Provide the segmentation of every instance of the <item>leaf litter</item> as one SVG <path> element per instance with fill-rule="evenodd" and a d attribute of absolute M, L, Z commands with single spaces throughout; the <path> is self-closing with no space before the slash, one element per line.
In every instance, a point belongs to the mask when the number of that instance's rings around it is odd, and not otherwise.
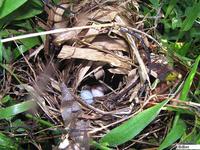
<path fill-rule="evenodd" d="M 143 32 L 146 30 L 133 24 L 141 21 L 137 19 L 137 13 L 125 11 L 124 6 L 132 4 L 128 1 L 121 4 L 114 0 L 107 1 L 91 2 L 83 1 L 75 3 L 77 4 L 64 3 L 46 8 L 46 13 L 49 15 L 44 28 L 53 29 L 76 27 L 80 27 L 78 29 L 52 35 L 47 35 L 44 45 L 44 50 L 40 50 L 33 61 L 32 54 L 26 53 L 30 63 L 29 65 L 21 57 L 13 66 L 18 69 L 15 72 L 23 84 L 11 87 L 10 91 L 17 89 L 21 95 L 14 94 L 17 99 L 21 99 L 23 94 L 32 97 L 39 105 L 36 114 L 55 124 L 58 128 L 66 131 L 60 136 L 61 141 L 55 145 L 55 148 L 85 150 L 89 149 L 91 140 L 97 141 L 111 129 L 121 124 L 140 110 L 150 107 L 166 99 L 172 95 L 171 90 L 179 85 L 178 72 L 158 60 L 163 60 L 164 55 L 155 52 L 162 47 L 158 44 L 154 49 L 150 49 L 151 45 L 154 45 L 156 40 L 146 33 Z M 158 117 L 143 131 L 134 139 L 118 147 L 120 149 L 125 149 L 132 146 L 141 148 L 150 147 L 157 147 L 164 136 L 171 117 L 165 112 Z M 166 76 L 172 72 L 176 73 L 171 83 L 167 83 Z M 3 87 L 10 85 L 17 81 L 11 80 L 7 83 L 3 82 Z M 161 81 L 152 89 L 152 84 L 157 78 Z M 87 102 L 87 92 L 91 94 L 92 101 Z M 109 27 L 103 27 L 104 23 L 114 23 Z M 91 28 L 83 29 L 81 27 L 91 25 Z M 9 89 L 0 89 L 7 94 Z M 9 74 L 5 78 L 13 78 Z M 81 93 L 86 95 L 86 97 L 81 96 Z M 138 5 L 134 5 L 138 11 Z"/>

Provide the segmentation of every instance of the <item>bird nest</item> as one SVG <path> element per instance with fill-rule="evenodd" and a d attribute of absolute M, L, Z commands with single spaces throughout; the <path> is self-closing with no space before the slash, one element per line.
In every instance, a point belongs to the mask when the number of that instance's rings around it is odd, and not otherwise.
<path fill-rule="evenodd" d="M 107 1 L 98 4 L 94 2 L 85 1 L 75 4 L 63 3 L 58 6 L 52 6 L 49 2 L 45 8 L 48 15 L 48 19 L 38 20 L 38 24 L 46 30 L 55 29 L 56 34 L 48 35 L 45 40 L 44 47 L 40 47 L 34 51 L 26 54 L 28 62 L 21 59 L 13 65 L 17 68 L 16 72 L 21 81 L 26 84 L 22 86 L 13 87 L 13 91 L 19 91 L 15 93 L 16 98 L 27 97 L 33 98 L 37 103 L 39 107 L 33 112 L 43 118 L 45 118 L 57 126 L 55 128 L 63 131 L 59 148 L 80 147 L 88 149 L 89 145 L 89 139 L 97 140 L 111 129 L 121 124 L 128 119 L 134 116 L 143 110 L 156 104 L 169 97 L 171 88 L 176 86 L 176 79 L 173 77 L 173 84 L 165 82 L 167 75 L 177 73 L 171 68 L 170 68 L 164 55 L 158 53 L 162 48 L 160 44 L 150 35 L 146 33 L 153 33 L 146 29 L 138 14 L 139 8 L 137 3 L 133 4 L 128 1 L 119 4 L 115 1 Z M 131 140 L 118 148 L 127 148 L 133 145 L 137 146 L 156 147 L 166 132 L 166 124 L 170 116 L 163 113 L 134 140 Z M 149 142 L 151 139 L 157 140 L 156 145 Z M 158 84 L 154 84 L 157 78 L 161 81 Z"/>

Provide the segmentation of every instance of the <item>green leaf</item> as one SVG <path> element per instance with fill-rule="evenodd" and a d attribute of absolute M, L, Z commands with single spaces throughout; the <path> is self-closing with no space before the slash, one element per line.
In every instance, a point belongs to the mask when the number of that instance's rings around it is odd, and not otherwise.
<path fill-rule="evenodd" d="M 191 86 L 192 85 L 192 81 L 193 81 L 195 75 L 198 68 L 199 63 L 200 59 L 200 54 L 195 61 L 195 62 L 191 70 L 191 71 L 188 76 L 184 84 L 183 89 L 180 96 L 180 100 L 186 101 L 187 99 L 188 94 Z"/>
<path fill-rule="evenodd" d="M 159 150 L 161 150 L 169 146 L 175 142 L 173 141 L 176 141 L 182 136 L 186 129 L 186 125 L 183 120 L 179 119 L 176 125 L 172 127 L 171 131 L 170 132 L 166 137 L 162 144 L 160 145 Z"/>
<path fill-rule="evenodd" d="M 0 31 L 0 35 L 2 39 L 5 38 L 6 38 L 12 34 L 13 35 L 18 35 L 22 32 L 15 31 L 17 30 L 8 29 L 6 30 L 4 30 Z"/>
<path fill-rule="evenodd" d="M 42 125 L 49 127 L 54 127 L 54 125 L 47 121 L 40 118 L 34 116 L 30 114 L 25 114 L 26 117 L 39 123 Z"/>
<path fill-rule="evenodd" d="M 136 136 L 138 134 L 150 123 L 154 120 L 161 110 L 164 105 L 169 101 L 167 100 L 163 101 L 163 102 L 145 110 L 137 115 L 133 117 L 121 125 L 115 128 L 108 133 L 100 139 L 100 143 L 105 143 L 109 145 L 110 146 L 116 146 L 124 143 L 130 140 Z"/>
<path fill-rule="evenodd" d="M 6 119 L 18 114 L 26 111 L 32 108 L 34 108 L 35 104 L 36 105 L 35 101 L 31 100 L 28 100 L 30 101 L 26 101 L 12 106 L 5 108 L 1 108 L 0 111 L 1 116 L 0 114 L 0 119 Z"/>
<path fill-rule="evenodd" d="M 103 145 L 98 143 L 95 141 L 91 141 L 90 144 L 91 145 L 97 149 L 102 150 L 113 150 Z"/>
<path fill-rule="evenodd" d="M 182 23 L 181 19 L 178 17 L 173 17 L 172 19 L 172 23 L 171 27 L 173 30 L 179 27 L 181 27 Z"/>
<path fill-rule="evenodd" d="M 2 150 L 6 149 L 4 150 L 16 150 L 20 149 L 18 144 L 15 143 L 14 140 L 13 140 L 5 135 L 1 133 L 0 134 L 0 149 Z"/>
<path fill-rule="evenodd" d="M 6 95 L 6 96 L 2 98 L 0 102 L 3 104 L 6 103 L 12 99 L 10 96 L 11 95 Z"/>
<path fill-rule="evenodd" d="M 4 2 L 0 10 L 0 19 L 6 16 L 11 13 L 15 10 L 21 6 L 28 1 L 26 0 L 4 0 Z"/>
<path fill-rule="evenodd" d="M 6 61 L 6 63 L 10 63 L 12 58 L 12 55 L 11 46 L 10 44 L 7 48 L 6 50 L 3 46 L 3 57 Z"/>
<path fill-rule="evenodd" d="M 188 52 L 192 42 L 188 42 L 188 43 L 183 44 L 179 50 L 178 49 L 177 53 L 182 56 L 186 56 L 186 55 Z"/>
<path fill-rule="evenodd" d="M 0 20 L 0 28 L 2 28 L 4 26 L 8 25 L 11 21 L 16 20 L 27 19 L 33 17 L 38 14 L 39 14 L 43 11 L 43 7 L 42 5 L 37 2 L 39 1 L 33 1 L 31 0 L 31 1 L 25 4 L 18 9 L 11 13 L 5 17 L 1 19 Z M 25 12 L 27 13 L 24 13 Z"/>
<path fill-rule="evenodd" d="M 152 4 L 154 8 L 158 8 L 159 6 L 159 0 L 150 0 L 150 1 Z"/>
<path fill-rule="evenodd" d="M 59 0 L 53 0 L 54 3 L 57 4 L 61 1 Z"/>
<path fill-rule="evenodd" d="M 15 18 L 15 20 L 19 20 L 26 19 L 33 17 L 43 12 L 43 5 L 41 1 L 31 1 L 27 6 L 19 10 L 22 12 L 27 12 L 25 13 L 20 13 L 20 15 L 17 15 L 19 16 Z"/>
<path fill-rule="evenodd" d="M 169 15 L 175 6 L 177 2 L 177 0 L 170 0 L 169 5 L 168 3 L 168 7 L 166 13 L 166 17 Z"/>
<path fill-rule="evenodd" d="M 0 3 L 0 8 L 1 8 L 5 0 L 1 0 Z"/>
<path fill-rule="evenodd" d="M 194 116 L 195 114 L 196 113 L 191 110 L 189 110 L 181 108 L 178 108 L 174 107 L 176 108 L 168 106 L 164 108 L 167 109 L 165 110 L 177 112 L 181 114 L 185 114 Z"/>
<path fill-rule="evenodd" d="M 13 26 L 17 27 L 15 28 L 20 28 L 30 32 L 34 32 L 35 30 L 32 24 L 32 20 L 30 19 L 24 19 L 26 20 L 14 21 L 13 22 L 14 25 Z M 18 32 L 17 34 L 22 34 L 22 32 Z M 13 32 L 12 34 L 14 34 Z"/>
<path fill-rule="evenodd" d="M 181 28 L 182 31 L 188 31 L 192 26 L 194 22 L 197 18 L 199 15 L 200 6 L 200 2 L 196 3 L 195 2 L 192 8 L 187 8 L 189 9 L 186 15 L 186 18 L 183 22 L 183 24 Z"/>
<path fill-rule="evenodd" d="M 2 63 L 3 57 L 3 43 L 1 41 L 1 37 L 0 40 L 0 63 Z"/>
<path fill-rule="evenodd" d="M 190 31 L 190 36 L 193 38 L 199 38 L 200 36 L 200 31 L 198 27 L 198 29 L 194 28 L 193 27 Z"/>
<path fill-rule="evenodd" d="M 1 67 L 11 74 L 18 82 L 18 83 L 22 84 L 22 83 L 19 79 L 15 73 L 14 74 L 11 68 L 8 64 L 4 64 L 0 63 L 0 67 Z"/>
<path fill-rule="evenodd" d="M 25 130 L 26 129 L 22 128 L 26 126 L 25 122 L 19 119 L 18 119 L 13 122 L 12 123 L 11 127 L 12 126 L 11 132 L 12 131 L 22 132 L 21 133 L 25 132 Z"/>
<path fill-rule="evenodd" d="M 39 38 L 37 37 L 31 37 L 33 38 L 22 39 L 19 41 L 23 44 L 19 46 L 19 50 L 18 48 L 14 49 L 14 59 L 17 59 L 21 54 L 22 53 L 26 52 L 27 51 L 37 45 L 40 45 L 41 44 Z"/>

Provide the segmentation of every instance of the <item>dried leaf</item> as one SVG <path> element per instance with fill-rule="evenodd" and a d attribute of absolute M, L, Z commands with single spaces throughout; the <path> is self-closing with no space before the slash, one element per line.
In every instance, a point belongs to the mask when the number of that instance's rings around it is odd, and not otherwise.
<path fill-rule="evenodd" d="M 93 41 L 99 33 L 99 30 L 96 28 L 90 28 L 84 36 L 84 39 L 81 41 L 89 43 Z M 95 25 L 95 23 L 91 24 L 94 25 Z"/>
<path fill-rule="evenodd" d="M 77 88 L 84 78 L 84 77 L 88 71 L 91 67 L 92 63 L 90 62 L 92 61 L 88 62 L 88 64 L 80 69 L 78 75 L 77 80 L 75 86 L 75 90 Z"/>
<path fill-rule="evenodd" d="M 79 48 L 65 45 L 61 50 L 58 56 L 58 58 L 66 59 L 75 58 L 80 59 L 84 59 L 94 61 L 100 61 L 104 62 L 109 63 L 114 66 L 123 68 L 130 69 L 130 65 L 128 64 L 128 60 L 124 59 L 126 58 L 120 57 L 121 58 L 125 60 L 123 61 L 119 60 L 118 57 L 116 57 L 111 54 L 107 54 L 103 52 L 98 51 L 98 50 L 87 48 Z"/>
<path fill-rule="evenodd" d="M 108 70 L 108 71 L 114 74 L 120 74 L 127 75 L 129 71 L 129 70 L 121 68 L 111 68 L 109 69 Z"/>
<path fill-rule="evenodd" d="M 64 18 L 63 15 L 65 11 L 63 8 L 64 8 L 68 8 L 69 6 L 69 4 L 62 4 L 60 5 L 62 8 L 58 7 L 56 9 L 54 15 L 55 13 L 54 18 L 54 22 L 57 22 L 55 23 L 63 21 Z M 54 11 L 53 9 L 52 11 Z"/>
<path fill-rule="evenodd" d="M 114 39 L 109 37 L 105 35 L 100 35 L 98 36 L 97 36 L 93 42 L 91 44 L 94 46 L 98 47 L 102 49 L 112 50 L 115 51 L 113 50 L 126 51 L 126 53 L 129 49 L 129 48 L 126 42 L 122 39 L 118 38 L 119 39 Z"/>
<path fill-rule="evenodd" d="M 94 71 L 93 69 L 95 79 L 99 80 L 101 78 L 104 76 L 105 76 L 105 72 L 101 66 L 99 67 L 97 67 Z"/>
<path fill-rule="evenodd" d="M 74 39 L 78 37 L 78 34 L 83 30 L 77 30 L 73 31 L 70 31 L 63 33 L 59 35 L 55 38 L 54 43 L 58 45 L 68 40 Z M 85 26 L 89 21 L 88 17 L 87 19 L 87 14 L 82 14 L 78 16 L 77 19 L 78 21 L 74 27 L 76 27 Z"/>
<path fill-rule="evenodd" d="M 93 20 L 101 22 L 111 22 L 113 21 L 115 17 L 118 13 L 115 8 L 110 6 L 107 6 L 102 9 L 100 9 L 91 14 L 89 17 L 90 18 Z"/>
<path fill-rule="evenodd" d="M 59 45 L 66 41 L 71 39 L 75 39 L 77 36 L 81 31 L 82 30 L 75 30 L 73 31 L 69 31 L 58 35 L 53 42 L 58 45 Z"/>
<path fill-rule="evenodd" d="M 51 78 L 50 82 L 53 89 L 58 90 L 56 91 L 61 91 L 58 81 L 54 80 L 56 79 Z"/>

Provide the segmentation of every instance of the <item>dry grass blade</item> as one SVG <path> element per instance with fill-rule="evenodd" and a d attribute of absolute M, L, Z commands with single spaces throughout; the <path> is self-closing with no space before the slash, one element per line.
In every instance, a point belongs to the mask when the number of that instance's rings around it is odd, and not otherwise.
<path fill-rule="evenodd" d="M 53 120 L 52 115 L 51 116 L 50 111 L 47 105 L 44 103 L 45 101 L 43 97 L 39 95 L 38 91 L 33 88 L 32 86 L 26 84 L 22 84 L 18 86 L 19 88 L 24 89 L 29 93 L 31 98 L 35 100 L 42 110 L 44 111 L 47 116 Z"/>
<path fill-rule="evenodd" d="M 92 45 L 102 49 L 105 49 L 115 51 L 113 50 L 123 51 L 127 52 L 129 48 L 126 42 L 125 41 L 125 40 L 117 38 L 114 39 L 104 35 L 99 35 L 99 37 L 98 35 L 92 43 L 91 43 Z"/>
<path fill-rule="evenodd" d="M 84 78 L 84 77 L 88 71 L 91 67 L 92 66 L 92 62 L 91 61 L 86 64 L 88 65 L 86 65 L 80 69 L 79 74 L 78 72 L 77 80 L 75 84 L 75 90 L 77 88 Z"/>
<path fill-rule="evenodd" d="M 59 33 L 72 31 L 85 29 L 94 28 L 107 27 L 111 27 L 116 25 L 113 23 L 108 23 L 106 24 L 91 25 L 87 26 L 76 27 L 70 28 L 63 28 L 51 30 L 42 32 L 34 33 L 26 34 L 13 37 L 9 38 L 1 39 L 1 42 L 4 43 L 11 41 L 12 41 L 28 38 L 35 37 L 45 35 L 54 34 Z"/>
<path fill-rule="evenodd" d="M 126 61 L 122 61 L 110 54 L 107 54 L 103 52 L 98 51 L 98 50 L 87 48 L 80 48 L 64 45 L 58 56 L 58 58 L 67 59 L 75 58 L 80 59 L 84 59 L 94 61 L 100 61 L 108 63 L 114 66 L 129 69 L 130 67 L 130 66 Z"/>

